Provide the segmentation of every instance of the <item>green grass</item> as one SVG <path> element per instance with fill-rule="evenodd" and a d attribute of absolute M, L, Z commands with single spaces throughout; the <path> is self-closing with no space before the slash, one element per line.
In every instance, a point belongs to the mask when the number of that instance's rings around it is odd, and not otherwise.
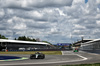
<path fill-rule="evenodd" d="M 0 54 L 34 54 L 36 52 L 41 52 L 47 55 L 62 55 L 61 51 L 13 51 L 15 52 L 11 51 L 9 52 L 0 52 Z"/>
<path fill-rule="evenodd" d="M 100 63 L 96 63 L 94 64 L 85 64 L 73 65 L 61 65 L 64 66 L 100 66 Z"/>

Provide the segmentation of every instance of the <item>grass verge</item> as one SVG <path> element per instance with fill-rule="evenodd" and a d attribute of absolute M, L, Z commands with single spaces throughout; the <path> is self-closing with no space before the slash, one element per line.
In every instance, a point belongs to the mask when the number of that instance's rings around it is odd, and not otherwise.
<path fill-rule="evenodd" d="M 72 65 L 61 65 L 64 66 L 100 66 L 100 63 L 96 63 L 94 64 L 84 64 Z"/>
<path fill-rule="evenodd" d="M 11 51 L 9 52 L 0 52 L 0 54 L 34 54 L 36 52 L 41 52 L 47 55 L 62 55 L 61 51 L 13 51 L 15 52 Z"/>

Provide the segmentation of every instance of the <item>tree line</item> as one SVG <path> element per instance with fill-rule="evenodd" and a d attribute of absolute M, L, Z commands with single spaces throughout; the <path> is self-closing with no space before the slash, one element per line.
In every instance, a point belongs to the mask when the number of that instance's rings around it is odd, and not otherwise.
<path fill-rule="evenodd" d="M 36 42 L 37 40 L 36 39 L 24 36 L 20 36 L 17 38 L 15 38 L 15 40 L 19 40 L 28 41 L 32 41 Z"/>
<path fill-rule="evenodd" d="M 9 39 L 7 38 L 3 35 L 0 34 L 0 39 Z"/>
<path fill-rule="evenodd" d="M 19 36 L 19 37 L 14 39 L 14 40 L 18 40 L 27 41 L 31 41 L 35 42 L 40 41 L 38 37 L 37 39 L 24 36 Z M 9 39 L 7 38 L 3 35 L 0 34 L 0 39 Z M 43 42 L 51 44 L 50 42 L 46 41 L 41 41 Z"/>

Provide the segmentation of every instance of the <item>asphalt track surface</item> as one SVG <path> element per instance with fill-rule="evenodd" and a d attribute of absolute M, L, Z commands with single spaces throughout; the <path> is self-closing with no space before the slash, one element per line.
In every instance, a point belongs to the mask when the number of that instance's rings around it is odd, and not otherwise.
<path fill-rule="evenodd" d="M 32 59 L 34 60 L 28 59 L 23 60 L 9 61 L 0 61 L 0 66 L 55 66 L 59 65 L 72 64 L 77 64 L 92 63 L 100 63 L 100 54 L 89 53 L 81 51 L 79 52 L 66 51 L 62 51 L 63 55 L 46 55 L 46 58 L 44 59 Z M 15 56 L 29 58 L 30 55 L 12 55 L 8 54 L 4 55 L 5 54 L 0 54 L 2 56 Z"/>

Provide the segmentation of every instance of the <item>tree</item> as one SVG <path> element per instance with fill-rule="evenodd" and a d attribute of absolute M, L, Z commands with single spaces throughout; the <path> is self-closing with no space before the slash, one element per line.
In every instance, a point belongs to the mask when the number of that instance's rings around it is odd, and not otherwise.
<path fill-rule="evenodd" d="M 0 34 L 0 39 L 9 39 L 7 38 L 3 35 Z"/>
<path fill-rule="evenodd" d="M 24 36 L 19 36 L 18 39 L 15 40 L 19 40 L 28 41 L 32 41 L 36 42 L 37 41 L 33 38 L 34 39 Z"/>
<path fill-rule="evenodd" d="M 13 40 L 18 40 L 16 38 Z"/>
<path fill-rule="evenodd" d="M 52 45 L 50 42 L 46 41 L 41 41 L 47 43 L 51 45 Z"/>
<path fill-rule="evenodd" d="M 36 41 L 33 37 L 32 41 L 36 42 Z"/>

